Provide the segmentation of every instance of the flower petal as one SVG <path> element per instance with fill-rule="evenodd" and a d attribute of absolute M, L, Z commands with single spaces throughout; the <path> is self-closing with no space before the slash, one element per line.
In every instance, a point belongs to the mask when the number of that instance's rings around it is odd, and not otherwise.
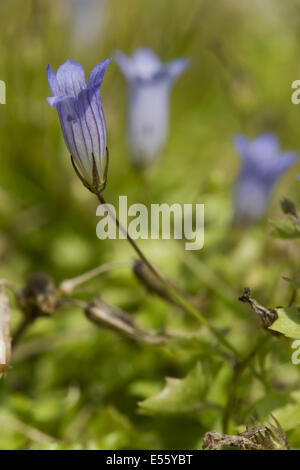
<path fill-rule="evenodd" d="M 243 158 L 247 153 L 249 145 L 249 142 L 247 138 L 241 134 L 236 134 L 233 139 L 233 143 L 240 157 Z"/>
<path fill-rule="evenodd" d="M 239 178 L 235 188 L 235 203 L 234 222 L 242 226 L 246 226 L 256 222 L 263 217 L 264 214 L 267 210 L 271 194 L 271 187 L 264 185 L 260 180 L 247 179 Z"/>
<path fill-rule="evenodd" d="M 168 128 L 169 100 L 169 86 L 168 81 L 164 80 L 151 81 L 146 84 L 135 83 L 131 88 L 129 112 L 129 126 L 131 150 L 134 166 L 138 168 L 142 168 L 148 166 L 153 163 L 163 147 L 167 138 Z"/>
<path fill-rule="evenodd" d="M 156 75 L 160 73 L 164 70 L 163 64 L 155 53 L 151 50 L 147 48 L 138 48 L 135 52 L 131 58 L 121 57 L 121 64 L 126 65 L 124 58 L 128 59 L 127 60 L 127 75 L 124 71 L 126 77 L 129 76 L 129 78 L 145 80 L 150 80 Z"/>
<path fill-rule="evenodd" d="M 266 133 L 259 136 L 250 143 L 249 148 L 249 153 L 253 154 L 254 158 L 258 160 L 260 159 L 265 161 L 275 159 L 278 157 L 279 149 L 279 145 L 278 140 L 276 136 L 270 133 Z"/>
<path fill-rule="evenodd" d="M 106 125 L 101 103 L 100 95 L 98 91 L 98 87 L 89 87 L 79 93 L 78 102 L 78 108 L 80 119 L 84 121 L 89 132 L 92 147 L 90 152 L 93 152 L 96 162 L 99 174 L 99 176 L 103 175 L 104 167 L 104 162 L 106 154 Z"/>
<path fill-rule="evenodd" d="M 78 63 L 74 61 L 68 60 L 62 64 L 57 71 L 56 77 L 60 89 L 61 95 L 67 95 L 75 97 L 80 93 L 80 91 L 86 87 L 85 74 L 83 67 Z"/>
<path fill-rule="evenodd" d="M 112 58 L 109 58 L 102 61 L 95 66 L 92 70 L 89 76 L 88 83 L 88 87 L 94 87 L 99 88 L 101 85 L 107 68 Z"/>
<path fill-rule="evenodd" d="M 123 53 L 119 51 L 117 51 L 115 55 L 115 60 L 117 64 L 123 73 L 126 78 L 129 79 L 132 75 L 133 74 L 132 61 L 128 56 Z"/>
<path fill-rule="evenodd" d="M 132 57 L 133 62 L 136 67 L 139 68 L 141 67 L 146 69 L 151 69 L 153 70 L 161 67 L 162 63 L 156 53 L 154 53 L 151 49 L 147 48 L 138 48 L 134 53 Z"/>
<path fill-rule="evenodd" d="M 274 181 L 284 173 L 293 164 L 294 164 L 297 158 L 297 153 L 295 152 L 290 151 L 288 152 L 282 153 L 281 155 L 276 161 L 272 162 L 272 167 L 270 170 L 269 177 Z"/>
<path fill-rule="evenodd" d="M 47 77 L 49 86 L 53 96 L 58 95 L 60 95 L 59 85 L 56 77 L 54 72 L 49 64 L 48 63 L 47 70 Z"/>
<path fill-rule="evenodd" d="M 80 115 L 77 99 L 72 97 L 65 100 L 57 104 L 57 109 L 65 141 L 68 149 L 75 161 L 81 172 L 87 181 L 91 182 L 91 171 L 89 171 L 92 165 L 92 149 L 91 138 L 88 130 L 86 127 L 86 123 Z"/>
<path fill-rule="evenodd" d="M 53 97 L 48 97 L 46 100 L 50 106 L 50 107 L 54 108 L 53 107 L 66 100 L 72 98 L 69 96 L 51 96 Z"/>
<path fill-rule="evenodd" d="M 190 65 L 190 60 L 187 58 L 181 58 L 172 61 L 166 64 L 166 70 L 169 76 L 172 81 L 176 80 Z"/>

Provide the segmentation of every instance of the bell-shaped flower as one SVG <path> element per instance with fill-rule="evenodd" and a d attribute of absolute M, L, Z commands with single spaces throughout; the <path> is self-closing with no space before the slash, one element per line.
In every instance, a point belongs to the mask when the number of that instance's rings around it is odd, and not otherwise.
<path fill-rule="evenodd" d="M 263 217 L 268 207 L 274 184 L 296 160 L 296 153 L 291 151 L 285 152 L 281 152 L 277 138 L 271 134 L 263 134 L 251 141 L 242 135 L 235 136 L 234 140 L 234 144 L 241 160 L 241 169 L 236 181 L 234 201 L 235 210 L 234 221 L 240 225 L 248 225 L 254 223 Z"/>
<path fill-rule="evenodd" d="M 106 182 L 107 165 L 106 136 L 106 126 L 99 91 L 108 65 L 111 59 L 106 59 L 96 65 L 89 75 L 88 84 L 86 84 L 84 68 L 78 63 L 68 60 L 58 68 L 56 75 L 48 64 L 47 71 L 48 82 L 53 96 L 46 99 L 51 107 L 56 106 L 65 142 L 71 155 L 73 165 L 77 174 L 88 189 L 97 194 L 104 189 Z"/>
<path fill-rule="evenodd" d="M 169 102 L 171 86 L 189 65 L 189 60 L 185 58 L 179 59 L 163 64 L 154 52 L 149 49 L 143 48 L 139 48 L 130 58 L 119 51 L 116 55 L 116 60 L 128 83 L 129 89 L 129 104 L 128 108 L 129 120 L 129 140 L 133 162 L 133 165 L 138 169 L 142 169 L 152 164 L 164 145 L 167 137 L 169 116 Z"/>

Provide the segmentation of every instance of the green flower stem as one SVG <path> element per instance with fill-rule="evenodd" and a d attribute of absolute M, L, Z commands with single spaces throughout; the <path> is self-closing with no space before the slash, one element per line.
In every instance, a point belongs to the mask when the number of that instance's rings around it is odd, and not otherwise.
<path fill-rule="evenodd" d="M 241 361 L 235 366 L 231 382 L 229 386 L 229 390 L 226 403 L 224 408 L 223 419 L 223 431 L 225 434 L 228 433 L 228 429 L 231 417 L 233 412 L 236 399 L 236 393 L 240 378 L 243 373 L 248 366 L 249 366 L 252 371 L 251 362 L 255 356 L 258 351 L 271 339 L 271 336 L 265 336 L 258 343 L 248 355 Z"/>
<path fill-rule="evenodd" d="M 120 223 L 118 219 L 115 215 L 110 209 L 106 202 L 101 193 L 97 194 L 99 200 L 101 204 L 106 205 L 107 210 L 110 216 L 114 221 L 119 229 L 126 237 L 129 242 L 139 257 L 143 262 L 149 269 L 153 274 L 162 284 L 169 294 L 182 308 L 186 312 L 194 317 L 212 333 L 218 340 L 221 344 L 233 353 L 235 357 L 239 357 L 239 353 L 226 339 L 218 330 L 211 326 L 205 317 L 193 306 L 177 292 L 172 288 L 168 282 L 160 272 L 153 266 L 140 249 L 135 242 L 131 237 L 128 232 Z"/>

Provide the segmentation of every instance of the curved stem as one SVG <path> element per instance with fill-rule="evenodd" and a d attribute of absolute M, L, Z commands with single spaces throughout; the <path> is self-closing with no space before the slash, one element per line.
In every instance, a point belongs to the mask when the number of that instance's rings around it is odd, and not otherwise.
<path fill-rule="evenodd" d="M 229 392 L 227 397 L 227 401 L 225 405 L 223 416 L 223 431 L 225 434 L 228 433 L 229 422 L 235 405 L 236 393 L 240 377 L 249 364 L 255 356 L 258 351 L 270 340 L 271 336 L 265 336 L 253 349 L 244 359 L 236 364 L 233 374 L 231 382 L 229 386 Z"/>
<path fill-rule="evenodd" d="M 132 267 L 133 263 L 131 262 L 125 261 L 123 262 L 114 262 L 103 264 L 99 266 L 76 277 L 62 281 L 58 288 L 60 292 L 64 295 L 70 295 L 77 286 L 82 284 L 104 273 L 111 271 L 111 270 L 126 267 Z"/>
<path fill-rule="evenodd" d="M 146 257 L 131 237 L 126 229 L 122 225 L 119 221 L 115 214 L 111 211 L 109 206 L 106 202 L 101 193 L 100 192 L 97 196 L 101 204 L 106 205 L 106 208 L 110 216 L 114 221 L 119 229 L 124 235 L 131 245 L 139 257 L 143 262 L 149 269 L 153 274 L 162 284 L 169 294 L 182 308 L 185 311 L 196 318 L 199 322 L 206 326 L 222 345 L 232 352 L 235 356 L 239 356 L 239 354 L 235 348 L 228 342 L 218 330 L 211 326 L 205 317 L 193 306 L 177 292 L 170 285 L 161 273 L 152 264 Z"/>

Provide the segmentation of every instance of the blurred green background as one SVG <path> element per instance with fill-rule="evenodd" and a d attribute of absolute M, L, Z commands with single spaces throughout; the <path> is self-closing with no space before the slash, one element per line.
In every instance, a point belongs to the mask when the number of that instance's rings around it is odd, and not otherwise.
<path fill-rule="evenodd" d="M 252 137 L 267 130 L 276 133 L 284 149 L 300 149 L 299 121 L 300 109 L 291 103 L 291 83 L 300 77 L 300 0 L 279 1 L 197 0 L 110 0 L 97 2 L 96 10 L 84 14 L 84 23 L 75 15 L 72 2 L 59 0 L 0 0 L 0 79 L 7 83 L 6 105 L 0 105 L 1 170 L 0 175 L 0 278 L 7 278 L 22 286 L 30 274 L 43 271 L 52 276 L 56 284 L 103 263 L 134 259 L 134 254 L 125 240 L 98 240 L 96 236 L 96 200 L 81 184 L 73 172 L 55 111 L 50 109 L 45 100 L 50 94 L 46 78 L 47 63 L 55 70 L 68 58 L 80 62 L 88 73 L 97 62 L 114 55 L 117 49 L 130 53 L 140 46 L 151 47 L 164 61 L 183 56 L 191 57 L 192 65 L 180 78 L 172 90 L 170 134 L 167 145 L 156 165 L 142 178 L 131 169 L 126 138 L 126 84 L 114 61 L 109 66 L 101 90 L 108 131 L 110 158 L 109 178 L 105 196 L 109 202 L 117 203 L 119 194 L 128 195 L 128 202 L 205 203 L 205 247 L 199 252 L 187 252 L 179 241 L 143 241 L 139 243 L 147 255 L 187 293 L 199 296 L 202 312 L 214 326 L 228 330 L 228 339 L 245 355 L 265 333 L 250 310 L 236 300 L 245 286 L 250 286 L 262 303 L 271 306 L 287 304 L 292 291 L 281 276 L 296 277 L 299 266 L 297 242 L 273 239 L 268 219 L 281 218 L 279 199 L 285 195 L 300 205 L 300 189 L 296 177 L 298 164 L 292 168 L 277 186 L 268 215 L 256 227 L 237 231 L 232 228 L 232 190 L 239 163 L 231 138 L 238 131 Z M 197 339 L 173 342 L 163 347 L 142 345 L 90 324 L 79 309 L 71 308 L 60 311 L 53 318 L 38 320 L 22 338 L 8 373 L 0 382 L 0 449 L 39 448 L 118 449 L 199 449 L 204 432 L 221 429 L 222 414 L 232 371 L 231 363 L 218 355 L 216 341 L 198 324 L 162 300 L 148 294 L 127 267 L 104 275 L 78 289 L 75 297 L 87 300 L 98 294 L 106 301 L 131 313 L 140 325 L 160 331 L 166 328 L 200 335 Z M 284 425 L 293 448 L 300 448 L 300 425 L 299 368 L 291 363 L 291 341 L 272 337 L 256 360 L 267 382 L 264 387 L 249 370 L 242 376 L 230 430 L 235 433 L 255 416 L 262 423 L 273 411 L 295 407 L 293 425 L 286 418 Z M 188 392 L 172 407 L 158 405 L 140 406 L 140 402 L 159 393 L 165 385 L 165 377 L 184 378 L 199 362 L 201 370 L 201 393 L 191 405 Z M 12 330 L 17 326 L 21 316 L 13 301 Z"/>

